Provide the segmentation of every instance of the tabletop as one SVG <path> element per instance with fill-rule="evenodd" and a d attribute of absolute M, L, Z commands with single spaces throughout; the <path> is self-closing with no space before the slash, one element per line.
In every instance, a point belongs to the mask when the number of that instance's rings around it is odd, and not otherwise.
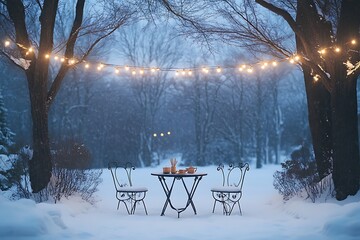
<path fill-rule="evenodd" d="M 190 173 L 192 174 L 188 173 L 180 174 L 178 173 L 174 174 L 168 173 L 164 173 L 160 172 L 158 173 L 152 173 L 150 174 L 154 176 L 169 177 L 194 177 L 205 176 L 208 174 L 206 173 Z"/>

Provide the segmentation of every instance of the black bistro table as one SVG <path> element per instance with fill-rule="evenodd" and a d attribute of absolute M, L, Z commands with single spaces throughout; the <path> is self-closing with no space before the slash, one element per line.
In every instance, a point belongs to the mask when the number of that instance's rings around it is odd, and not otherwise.
<path fill-rule="evenodd" d="M 179 174 L 151 173 L 151 175 L 156 176 L 157 176 L 165 193 L 166 197 L 166 200 L 163 207 L 161 214 L 161 216 L 163 216 L 168 205 L 174 210 L 178 213 L 178 218 L 180 217 L 180 213 L 184 211 L 191 205 L 195 215 L 197 214 L 196 210 L 195 205 L 192 199 L 194 195 L 198 185 L 203 176 L 205 176 L 208 174 L 204 173 L 196 173 L 188 174 L 190 173 Z M 171 200 L 171 196 L 174 186 L 174 184 L 176 180 L 181 181 L 184 188 L 187 194 L 187 201 L 184 207 L 178 208 L 174 207 Z M 186 184 L 184 180 L 184 178 L 193 178 L 194 180 L 191 187 L 190 189 Z M 166 179 L 170 179 L 171 185 L 169 186 L 166 181 Z"/>

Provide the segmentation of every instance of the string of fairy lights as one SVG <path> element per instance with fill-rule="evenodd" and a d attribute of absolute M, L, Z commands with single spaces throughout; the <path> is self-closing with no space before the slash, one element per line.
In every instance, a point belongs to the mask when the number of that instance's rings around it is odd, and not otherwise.
<path fill-rule="evenodd" d="M 287 62 L 291 64 L 301 64 L 302 56 L 298 54 L 292 54 L 292 56 L 283 58 L 284 59 L 258 61 L 253 63 L 243 63 L 237 66 L 208 66 L 187 68 L 183 67 L 165 68 L 142 66 L 120 65 L 111 63 L 82 60 L 75 58 L 67 58 L 61 54 L 47 53 L 43 56 L 46 59 L 52 60 L 61 64 L 66 63 L 69 65 L 82 64 L 85 70 L 90 69 L 100 72 L 107 68 L 113 69 L 112 71 L 116 74 L 130 74 L 134 76 L 138 75 L 151 74 L 161 71 L 175 72 L 175 76 L 190 76 L 194 74 L 194 72 L 200 72 L 204 74 L 216 73 L 221 74 L 224 70 L 229 69 L 235 70 L 242 73 L 246 73 L 250 74 L 258 70 L 262 70 L 276 68 L 281 63 Z M 37 54 L 37 50 L 33 47 L 29 47 L 27 48 L 19 44 L 13 42 L 9 40 L 4 40 L 4 48 L 10 48 L 16 45 L 26 51 L 25 55 L 33 54 Z M 331 51 L 336 54 L 340 54 L 345 46 L 343 48 L 334 45 L 322 48 L 319 48 L 318 52 L 320 57 L 324 57 Z M 345 44 L 347 45 L 356 46 L 357 44 L 357 39 L 353 39 Z M 315 74 L 313 80 L 318 81 L 320 77 L 319 75 Z"/>

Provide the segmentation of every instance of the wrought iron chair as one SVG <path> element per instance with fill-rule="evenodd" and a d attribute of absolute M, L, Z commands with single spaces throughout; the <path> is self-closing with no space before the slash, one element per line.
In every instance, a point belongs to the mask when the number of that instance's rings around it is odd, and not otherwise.
<path fill-rule="evenodd" d="M 118 162 L 109 162 L 108 167 L 111 173 L 116 192 L 116 197 L 118 201 L 117 208 L 118 209 L 121 202 L 124 204 L 129 215 L 135 214 L 136 206 L 137 204 L 141 203 L 143 204 L 146 215 L 148 214 L 144 200 L 148 189 L 144 187 L 134 187 L 132 183 L 131 172 L 136 168 L 130 163 L 126 163 L 125 166 L 121 166 Z M 130 206 L 130 211 L 129 209 Z"/>
<path fill-rule="evenodd" d="M 224 172 L 224 166 L 225 165 L 221 164 L 217 167 L 217 171 L 221 171 L 222 175 L 222 186 L 218 187 L 211 188 L 212 195 L 214 199 L 213 212 L 214 213 L 217 201 L 222 205 L 224 215 L 231 215 L 235 205 L 238 205 L 241 216 L 242 214 L 240 204 L 240 200 L 243 194 L 242 189 L 246 172 L 250 169 L 248 163 L 241 163 L 238 165 L 229 165 L 227 173 Z"/>

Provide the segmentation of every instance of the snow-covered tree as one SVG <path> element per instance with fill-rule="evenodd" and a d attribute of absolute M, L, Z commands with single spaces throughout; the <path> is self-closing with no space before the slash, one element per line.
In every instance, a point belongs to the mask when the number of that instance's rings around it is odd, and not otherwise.
<path fill-rule="evenodd" d="M 9 128 L 7 125 L 7 110 L 5 107 L 4 101 L 1 90 L 0 88 L 0 154 L 5 154 L 6 156 L 9 152 L 9 148 L 14 144 L 13 139 L 14 134 Z"/>

